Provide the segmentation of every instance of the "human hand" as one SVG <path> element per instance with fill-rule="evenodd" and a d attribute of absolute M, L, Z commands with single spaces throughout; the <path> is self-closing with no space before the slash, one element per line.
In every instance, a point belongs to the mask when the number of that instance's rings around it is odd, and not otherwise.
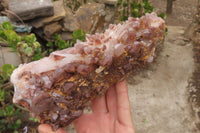
<path fill-rule="evenodd" d="M 108 89 L 107 94 L 99 98 L 94 99 L 92 102 L 92 113 L 90 114 L 84 114 L 73 122 L 75 128 L 77 132 L 78 133 L 134 133 L 134 129 L 131 116 L 129 100 L 128 95 L 128 90 L 127 85 L 125 80 L 120 82 L 119 82 L 114 86 Z M 45 124 L 41 124 L 38 129 L 40 133 L 54 133 L 49 125 Z M 58 129 L 55 133 L 68 133 L 62 129 Z"/>

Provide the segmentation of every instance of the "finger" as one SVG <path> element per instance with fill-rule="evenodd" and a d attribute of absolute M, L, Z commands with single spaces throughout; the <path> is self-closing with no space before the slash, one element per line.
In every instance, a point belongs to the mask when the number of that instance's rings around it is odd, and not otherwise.
<path fill-rule="evenodd" d="M 108 111 L 106 103 L 105 95 L 103 95 L 103 96 L 95 98 L 96 99 L 92 100 L 92 111 L 96 113 L 107 113 Z"/>
<path fill-rule="evenodd" d="M 119 122 L 124 125 L 129 126 L 133 125 L 132 124 L 132 121 L 130 109 L 130 106 L 128 94 L 128 89 L 127 84 L 125 80 L 122 81 L 117 83 L 116 86 L 117 102 L 117 111 L 118 111 L 117 113 Z"/>
<path fill-rule="evenodd" d="M 106 99 L 108 111 L 112 116 L 116 116 L 117 112 L 117 102 L 116 91 L 114 87 L 110 87 L 112 88 L 109 88 L 106 94 Z"/>
<path fill-rule="evenodd" d="M 46 124 L 42 124 L 40 125 L 39 125 L 38 129 L 39 133 L 68 133 L 63 129 L 59 128 L 58 130 L 54 131 L 52 131 L 52 129 L 50 125 Z"/>
<path fill-rule="evenodd" d="M 83 130 L 87 129 L 85 128 L 90 126 L 87 124 L 89 123 L 86 123 L 90 121 L 88 115 L 89 114 L 84 114 L 82 115 L 78 118 L 73 121 L 74 128 L 76 129 L 77 133 L 79 133 L 83 132 Z"/>

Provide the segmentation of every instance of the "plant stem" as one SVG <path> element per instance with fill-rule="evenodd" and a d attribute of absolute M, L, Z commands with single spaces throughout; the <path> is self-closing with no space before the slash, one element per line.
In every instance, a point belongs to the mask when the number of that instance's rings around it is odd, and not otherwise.
<path fill-rule="evenodd" d="M 29 110 L 28 111 L 25 107 L 24 109 L 23 107 L 16 104 L 13 105 L 20 109 L 25 111 L 28 112 Z"/>
<path fill-rule="evenodd" d="M 131 2 L 130 1 L 132 0 L 128 0 L 128 12 L 130 18 L 131 16 Z"/>
<path fill-rule="evenodd" d="M 0 45 L 1 55 L 2 53 L 2 58 L 3 64 L 5 64 L 4 53 L 3 55 L 2 47 Z"/>
<path fill-rule="evenodd" d="M 2 101 L 0 101 L 1 104 L 4 110 L 6 108 L 6 104 Z"/>
<path fill-rule="evenodd" d="M 9 10 L 4 10 L 7 12 L 17 17 L 19 21 L 20 19 L 21 22 L 25 27 L 27 31 L 27 33 L 30 33 L 28 29 L 28 28 L 23 21 L 18 15 L 13 12 Z"/>
<path fill-rule="evenodd" d="M 2 41 L 3 42 L 7 43 L 7 41 L 1 37 L 0 38 Z M 4 30 L 2 26 L 0 26 L 3 30 Z"/>
<path fill-rule="evenodd" d="M 8 83 L 6 83 L 0 86 L 0 88 L 8 88 L 12 87 L 12 85 L 9 81 Z"/>
<path fill-rule="evenodd" d="M 26 57 L 25 62 L 26 63 L 30 62 L 29 61 L 29 57 Z"/>
<path fill-rule="evenodd" d="M 24 61 L 23 56 L 19 51 L 20 60 L 23 65 L 24 63 Z"/>

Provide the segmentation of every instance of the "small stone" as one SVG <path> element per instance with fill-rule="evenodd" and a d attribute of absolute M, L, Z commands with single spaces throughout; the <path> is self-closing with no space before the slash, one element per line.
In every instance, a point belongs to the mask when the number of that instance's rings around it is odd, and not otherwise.
<path fill-rule="evenodd" d="M 44 27 L 44 33 L 47 37 L 51 38 L 54 34 L 59 32 L 60 30 L 61 32 L 62 26 L 57 22 L 50 24 Z"/>
<path fill-rule="evenodd" d="M 61 34 L 61 38 L 66 41 L 71 40 L 72 40 L 72 33 L 70 32 L 62 32 Z"/>
<path fill-rule="evenodd" d="M 37 17 L 39 17 L 52 16 L 54 13 L 53 5 L 51 1 L 51 0 L 20 0 L 9 0 L 8 3 L 9 10 L 13 12 L 23 20 L 28 20 L 33 19 Z M 19 21 L 17 17 L 11 14 L 9 14 L 10 19 L 14 21 Z"/>
<path fill-rule="evenodd" d="M 111 22 L 114 17 L 115 13 L 114 12 L 110 12 L 109 14 L 105 16 L 105 22 Z"/>
<path fill-rule="evenodd" d="M 50 17 L 40 18 L 36 19 L 31 22 L 31 25 L 36 28 L 40 28 L 40 27 L 44 26 L 44 25 L 49 23 L 58 21 L 64 18 L 66 14 L 63 4 L 63 2 L 64 1 L 61 0 L 53 2 L 54 11 L 54 15 Z"/>
<path fill-rule="evenodd" d="M 52 117 L 54 119 L 52 120 L 57 120 L 58 116 L 58 114 L 54 113 Z"/>

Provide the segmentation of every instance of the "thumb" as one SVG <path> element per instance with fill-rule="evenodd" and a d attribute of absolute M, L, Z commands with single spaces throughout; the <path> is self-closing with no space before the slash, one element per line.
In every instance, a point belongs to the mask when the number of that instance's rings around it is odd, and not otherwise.
<path fill-rule="evenodd" d="M 39 133 L 67 133 L 64 129 L 60 128 L 58 130 L 54 131 L 52 131 L 52 129 L 50 125 L 46 124 L 42 124 L 40 125 L 39 125 L 38 129 Z"/>

